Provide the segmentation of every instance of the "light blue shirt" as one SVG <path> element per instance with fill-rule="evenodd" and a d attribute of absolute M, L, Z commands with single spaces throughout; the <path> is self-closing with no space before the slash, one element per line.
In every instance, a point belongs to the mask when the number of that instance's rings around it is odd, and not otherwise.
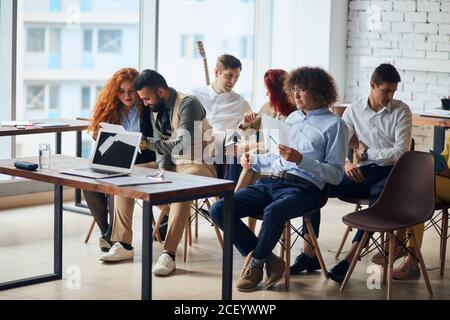
<path fill-rule="evenodd" d="M 136 106 L 134 106 L 129 112 L 127 116 L 121 109 L 121 124 L 125 129 L 126 131 L 137 132 L 141 132 L 140 123 L 140 115 L 138 111 Z"/>
<path fill-rule="evenodd" d="M 309 181 L 321 189 L 323 189 L 326 183 L 336 185 L 340 183 L 344 176 L 344 164 L 347 152 L 348 144 L 348 130 L 343 120 L 330 111 L 325 107 L 308 112 L 307 115 L 301 111 L 296 111 L 290 114 L 286 121 L 287 123 L 291 124 L 290 147 L 300 152 L 303 156 L 301 162 L 298 164 L 284 160 L 277 154 L 271 152 L 264 154 L 255 155 L 256 160 L 252 168 L 255 172 L 268 172 L 273 173 L 281 171 L 296 175 Z"/>

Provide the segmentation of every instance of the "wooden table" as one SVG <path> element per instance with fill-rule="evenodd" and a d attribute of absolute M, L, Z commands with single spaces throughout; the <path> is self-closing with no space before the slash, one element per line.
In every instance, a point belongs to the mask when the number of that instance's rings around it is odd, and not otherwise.
<path fill-rule="evenodd" d="M 450 118 L 440 118 L 436 117 L 422 116 L 418 114 L 413 114 L 413 125 L 425 125 L 434 127 L 434 131 L 433 150 L 439 153 L 443 151 L 445 144 L 445 130 L 450 128 Z"/>
<path fill-rule="evenodd" d="M 14 127 L 6 127 L 0 126 L 0 137 L 25 135 L 36 134 L 55 133 L 55 145 L 56 147 L 55 154 L 61 154 L 62 144 L 62 132 L 71 132 L 76 131 L 76 156 L 81 158 L 82 152 L 82 131 L 87 130 L 89 122 L 83 120 L 61 119 L 42 119 L 40 120 L 28 120 L 32 123 L 40 123 L 35 126 L 25 129 L 18 129 Z M 75 206 L 85 208 L 85 206 L 81 204 L 81 190 L 77 189 L 75 191 Z M 65 206 L 65 210 L 86 214 L 90 214 L 90 212 L 83 209 L 79 209 L 72 206 Z M 39 125 L 44 123 L 56 123 L 67 124 L 66 126 L 44 127 L 39 127 Z"/>
<path fill-rule="evenodd" d="M 6 160 L 0 160 L 0 174 L 14 176 L 54 184 L 54 273 L 26 279 L 17 280 L 6 283 L 0 283 L 0 291 L 44 282 L 62 279 L 63 270 L 62 266 L 63 198 L 63 186 L 67 186 L 92 191 L 144 200 L 143 213 L 142 266 L 142 299 L 151 299 L 152 288 L 151 284 L 152 248 L 152 206 L 216 196 L 224 196 L 225 203 L 224 218 L 224 238 L 222 288 L 222 300 L 232 300 L 232 224 L 234 193 L 234 182 L 230 181 L 171 172 L 165 172 L 165 177 L 173 183 L 136 186 L 132 187 L 117 187 L 109 184 L 99 183 L 94 179 L 73 176 L 61 174 L 61 170 L 88 166 L 88 160 L 79 158 L 59 155 L 53 155 L 51 159 L 50 169 L 45 169 L 38 171 L 31 171 L 21 170 L 14 167 L 14 161 L 21 160 L 33 162 L 37 162 L 37 157 Z M 154 174 L 156 170 L 136 167 L 132 173 L 142 175 Z"/>

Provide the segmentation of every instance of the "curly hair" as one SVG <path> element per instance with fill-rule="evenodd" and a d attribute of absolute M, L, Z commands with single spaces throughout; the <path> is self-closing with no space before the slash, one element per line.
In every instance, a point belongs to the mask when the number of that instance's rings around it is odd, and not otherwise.
<path fill-rule="evenodd" d="M 139 73 L 133 68 L 122 68 L 115 73 L 107 82 L 100 92 L 98 99 L 92 113 L 91 121 L 88 127 L 88 131 L 93 133 L 93 136 L 96 137 L 101 122 L 105 122 L 115 124 L 120 124 L 120 108 L 121 104 L 119 98 L 119 91 L 121 84 L 125 81 L 131 81 L 133 84 Z M 141 108 L 140 102 L 137 107 Z"/>
<path fill-rule="evenodd" d="M 269 97 L 270 105 L 274 107 L 275 111 L 280 113 L 284 116 L 287 117 L 290 113 L 296 109 L 295 105 L 290 101 L 289 97 L 283 89 L 283 85 L 285 80 L 288 76 L 287 72 L 281 69 L 269 69 L 264 76 L 264 82 L 270 94 Z"/>
<path fill-rule="evenodd" d="M 294 70 L 290 73 L 288 78 L 285 82 L 285 89 L 287 93 L 296 85 L 309 92 L 319 104 L 326 106 L 330 106 L 337 101 L 338 97 L 336 82 L 330 74 L 320 67 L 302 67 Z"/>

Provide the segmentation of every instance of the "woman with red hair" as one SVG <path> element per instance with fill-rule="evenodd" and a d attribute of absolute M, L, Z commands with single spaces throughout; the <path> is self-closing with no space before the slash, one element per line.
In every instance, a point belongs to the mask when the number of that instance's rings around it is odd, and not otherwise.
<path fill-rule="evenodd" d="M 255 131 L 262 130 L 262 115 L 263 113 L 273 118 L 284 120 L 288 117 L 290 113 L 296 110 L 296 107 L 290 96 L 284 91 L 284 82 L 288 75 L 286 71 L 279 69 L 269 69 L 264 76 L 264 84 L 269 101 L 265 104 L 264 104 L 259 113 L 249 112 L 245 113 L 243 121 L 239 127 L 240 129 L 245 130 L 253 129 Z M 236 192 L 254 183 L 261 178 L 261 175 L 250 170 L 243 169 L 240 176 L 235 189 Z M 266 152 L 261 134 L 259 134 L 259 143 L 245 146 L 246 151 L 250 150 L 254 152 L 262 153 Z M 249 227 L 254 230 L 256 222 L 254 218 L 249 218 Z"/>
<path fill-rule="evenodd" d="M 100 123 L 104 122 L 112 124 L 122 125 L 128 131 L 141 132 L 144 137 L 153 137 L 153 130 L 150 117 L 151 112 L 149 108 L 145 108 L 134 87 L 134 82 L 138 75 L 138 71 L 132 68 L 124 68 L 117 71 L 107 82 L 100 93 L 96 104 L 92 113 L 92 117 L 88 127 L 88 131 L 95 140 L 100 128 Z M 114 213 L 109 210 L 108 197 L 106 194 L 83 190 L 84 196 L 90 210 L 93 215 L 95 220 L 101 231 L 102 237 L 99 239 L 100 249 L 106 253 L 112 247 L 111 238 L 112 225 Z M 156 158 L 155 153 L 149 150 L 141 150 L 136 159 L 136 164 L 154 162 Z M 108 210 L 110 215 L 110 221 L 108 224 Z"/>

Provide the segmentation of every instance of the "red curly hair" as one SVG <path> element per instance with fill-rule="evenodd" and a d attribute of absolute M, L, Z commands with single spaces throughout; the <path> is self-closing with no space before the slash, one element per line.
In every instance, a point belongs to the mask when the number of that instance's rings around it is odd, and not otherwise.
<path fill-rule="evenodd" d="M 107 82 L 99 94 L 99 97 L 93 110 L 90 123 L 87 130 L 92 133 L 95 138 L 100 126 L 100 122 L 105 122 L 113 124 L 120 124 L 120 110 L 121 104 L 118 96 L 121 84 L 125 81 L 131 81 L 133 84 L 139 73 L 135 68 L 122 68 L 115 73 Z M 137 107 L 141 108 L 141 104 L 139 102 Z"/>
<path fill-rule="evenodd" d="M 296 109 L 295 104 L 290 100 L 288 96 L 284 90 L 284 80 L 288 77 L 288 73 L 281 69 L 269 69 L 264 76 L 264 82 L 270 94 L 269 95 L 270 104 L 275 110 L 275 111 L 280 113 L 284 116 L 287 117 L 290 113 Z"/>

